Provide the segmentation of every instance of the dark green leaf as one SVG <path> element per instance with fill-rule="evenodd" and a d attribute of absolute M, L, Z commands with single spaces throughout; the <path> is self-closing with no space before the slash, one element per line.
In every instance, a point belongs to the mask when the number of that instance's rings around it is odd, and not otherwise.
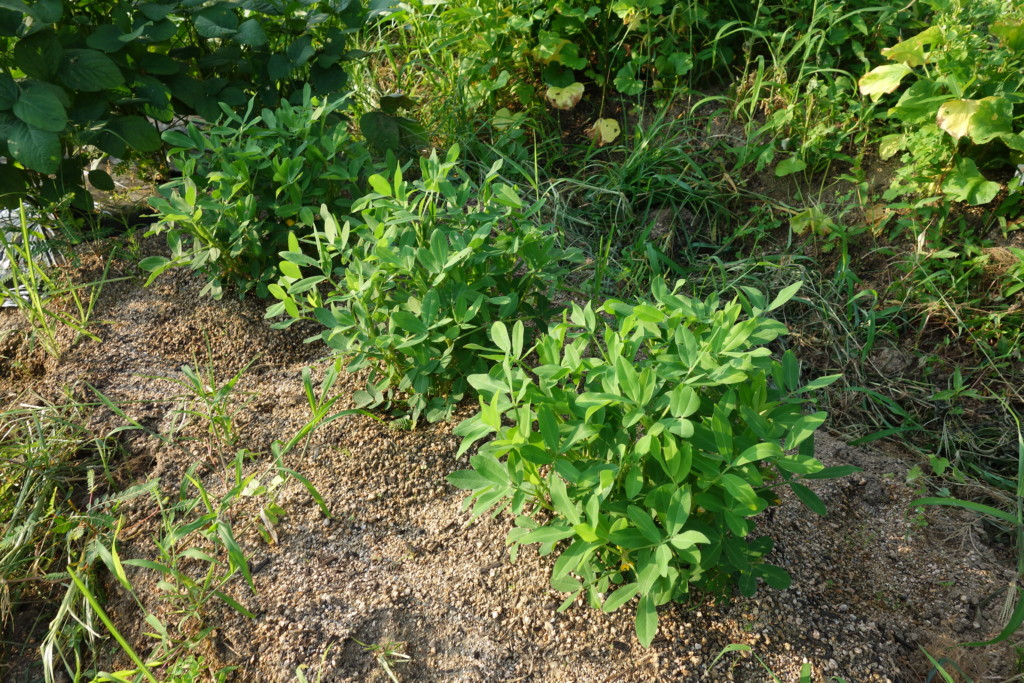
<path fill-rule="evenodd" d="M 91 48 L 109 53 L 113 53 L 118 51 L 125 47 L 125 42 L 119 39 L 123 32 L 118 27 L 111 24 L 104 24 L 95 27 L 91 34 L 86 38 L 86 45 Z"/>
<path fill-rule="evenodd" d="M 124 83 L 124 78 L 120 70 L 109 57 L 96 50 L 88 49 L 70 49 L 65 51 L 62 58 L 60 78 L 67 87 L 84 92 L 94 92 L 116 88 Z"/>
<path fill-rule="evenodd" d="M 203 9 L 194 16 L 194 23 L 197 33 L 204 38 L 213 39 L 233 36 L 238 30 L 238 19 L 234 11 L 225 4 L 219 4 Z"/>
<path fill-rule="evenodd" d="M 792 581 L 791 576 L 783 569 L 777 566 L 766 564 L 759 564 L 754 567 L 755 574 L 760 577 L 770 586 L 778 590 L 784 590 L 788 589 Z"/>
<path fill-rule="evenodd" d="M 112 122 L 111 129 L 118 134 L 127 146 L 135 150 L 143 153 L 156 151 L 161 148 L 162 144 L 159 131 L 143 117 L 131 115 L 119 117 Z"/>
<path fill-rule="evenodd" d="M 51 81 L 57 74 L 60 67 L 63 49 L 55 33 L 48 29 L 23 38 L 16 43 L 13 50 L 14 63 L 26 76 L 44 81 Z"/>
<path fill-rule="evenodd" d="M 61 158 L 61 149 L 59 137 L 56 133 L 42 130 L 29 126 L 21 121 L 16 120 L 8 126 L 7 134 L 8 138 L 8 146 L 12 156 L 25 167 L 41 173 L 51 174 L 56 172 L 60 164 Z"/>
<path fill-rule="evenodd" d="M 29 82 L 23 84 L 20 96 L 13 106 L 13 112 L 17 118 L 30 126 L 42 131 L 59 132 L 63 131 L 67 124 L 67 116 L 64 106 L 52 90 L 41 83 Z"/>
<path fill-rule="evenodd" d="M 242 22 L 238 27 L 237 33 L 233 37 L 235 41 L 244 45 L 253 46 L 260 46 L 264 45 L 269 41 L 263 28 L 258 19 L 251 18 Z"/>
<path fill-rule="evenodd" d="M 97 189 L 103 191 L 113 191 L 115 188 L 114 182 L 107 172 L 100 170 L 93 170 L 88 173 L 89 182 Z"/>
<path fill-rule="evenodd" d="M 825 516 L 827 512 L 825 505 L 813 491 L 805 486 L 795 482 L 789 482 L 791 488 L 796 496 L 811 510 L 821 516 Z"/>
<path fill-rule="evenodd" d="M 804 475 L 803 478 L 811 480 L 837 478 L 861 471 L 863 470 L 858 467 L 850 465 L 828 467 L 815 473 Z"/>
<path fill-rule="evenodd" d="M 638 506 L 630 505 L 627 509 L 627 514 L 629 518 L 636 526 L 646 539 L 652 543 L 659 543 L 662 537 L 661 533 L 649 514 Z"/>
<path fill-rule="evenodd" d="M 17 85 L 11 76 L 6 72 L 0 72 L 0 111 L 9 110 L 17 100 L 19 94 Z"/>

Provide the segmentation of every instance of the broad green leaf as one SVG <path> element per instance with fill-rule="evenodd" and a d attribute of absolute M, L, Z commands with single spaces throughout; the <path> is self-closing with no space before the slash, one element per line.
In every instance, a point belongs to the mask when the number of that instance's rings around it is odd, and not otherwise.
<path fill-rule="evenodd" d="M 978 144 L 985 144 L 998 137 L 1004 139 L 1008 136 L 1013 134 L 1013 108 L 1011 103 L 1006 97 L 985 97 L 979 101 L 977 110 L 971 118 L 968 132 L 972 141 Z"/>
<path fill-rule="evenodd" d="M 470 462 L 472 467 L 489 481 L 502 486 L 508 485 L 509 480 L 508 468 L 491 454 L 479 453 L 471 457 Z"/>
<path fill-rule="evenodd" d="M 942 189 L 945 194 L 956 201 L 960 201 L 975 206 L 991 202 L 999 192 L 1000 187 L 998 183 L 989 181 L 980 173 L 974 160 L 966 156 L 957 161 L 956 166 L 943 183 Z"/>
<path fill-rule="evenodd" d="M 67 125 L 67 116 L 64 106 L 53 90 L 45 84 L 34 82 L 29 82 L 22 85 L 20 96 L 14 104 L 12 109 L 15 116 L 29 126 L 40 131 L 57 132 L 63 131 Z"/>
<path fill-rule="evenodd" d="M 750 463 L 759 461 L 768 458 L 781 457 L 783 454 L 782 450 L 777 443 L 767 442 L 756 444 L 744 450 L 736 460 L 731 465 L 738 467 Z"/>
<path fill-rule="evenodd" d="M 1024 22 L 1019 19 L 1015 21 L 1008 18 L 1004 18 L 991 24 L 989 28 L 990 32 L 998 38 L 1006 47 L 1018 53 L 1024 52 Z"/>
<path fill-rule="evenodd" d="M 599 538 L 593 526 L 583 523 L 579 523 L 574 526 L 575 533 L 584 541 L 590 543 L 597 542 Z"/>
<path fill-rule="evenodd" d="M 237 16 L 227 4 L 223 3 L 206 8 L 196 13 L 192 19 L 197 33 L 203 38 L 212 39 L 224 38 L 232 36 L 237 32 L 239 24 Z"/>
<path fill-rule="evenodd" d="M 787 303 L 799 290 L 803 284 L 802 280 L 795 282 L 781 290 L 776 296 L 766 310 L 766 312 L 774 311 Z"/>
<path fill-rule="evenodd" d="M 533 530 L 521 539 L 522 544 L 542 543 L 540 544 L 553 543 L 568 538 L 574 535 L 575 531 L 570 527 L 550 525 Z"/>
<path fill-rule="evenodd" d="M 385 178 L 378 174 L 372 174 L 367 180 L 374 192 L 386 196 L 392 196 L 392 191 L 391 187 Z"/>
<path fill-rule="evenodd" d="M 980 100 L 955 99 L 945 102 L 939 109 L 937 115 L 937 123 L 940 128 L 948 133 L 957 140 L 968 135 L 970 131 L 970 120 L 978 110 Z"/>
<path fill-rule="evenodd" d="M 580 517 L 575 505 L 571 501 L 568 496 L 564 482 L 556 473 L 552 472 L 549 476 L 549 483 L 548 487 L 551 496 L 551 500 L 556 512 L 565 517 L 568 522 L 574 525 L 580 524 Z"/>
<path fill-rule="evenodd" d="M 92 170 L 94 171 L 89 171 L 88 176 L 89 183 L 98 190 L 105 191 L 112 191 L 116 188 L 113 180 L 107 172 L 100 170 Z"/>
<path fill-rule="evenodd" d="M 816 494 L 810 489 L 796 482 L 789 482 L 791 488 L 796 496 L 812 511 L 821 516 L 826 516 L 827 510 L 824 504 Z"/>
<path fill-rule="evenodd" d="M 635 628 L 638 639 L 642 646 L 646 648 L 650 646 L 656 634 L 658 627 L 658 614 L 652 596 L 648 595 L 644 595 L 640 600 L 637 609 L 635 620 Z"/>
<path fill-rule="evenodd" d="M 490 330 L 490 336 L 498 348 L 507 354 L 511 351 L 511 341 L 508 333 L 507 328 L 503 322 L 497 321 L 492 326 Z"/>
<path fill-rule="evenodd" d="M 58 74 L 63 50 L 62 45 L 53 30 L 45 29 L 22 38 L 13 47 L 13 57 L 14 63 L 26 76 L 44 81 L 51 81 Z"/>
<path fill-rule="evenodd" d="M 920 66 L 928 62 L 928 55 L 925 50 L 927 46 L 936 46 L 945 42 L 944 31 L 938 25 L 933 25 L 914 36 L 899 43 L 890 48 L 881 49 L 881 53 L 890 60 L 898 62 L 909 67 Z"/>
<path fill-rule="evenodd" d="M 774 173 L 776 177 L 784 177 L 805 170 L 807 166 L 806 162 L 796 156 L 792 156 L 785 159 L 778 163 L 775 168 Z"/>
<path fill-rule="evenodd" d="M 887 160 L 894 156 L 905 148 L 905 137 L 901 134 L 890 134 L 879 139 L 878 153 L 882 160 Z"/>
<path fill-rule="evenodd" d="M 823 465 L 816 459 L 799 455 L 787 456 L 776 460 L 775 463 L 778 467 L 784 470 L 795 474 L 806 475 L 818 472 L 823 469 Z"/>
<path fill-rule="evenodd" d="M 731 473 L 722 474 L 722 485 L 735 502 L 749 510 L 758 510 L 758 499 L 756 494 L 753 489 L 747 481 L 741 477 Z"/>
<path fill-rule="evenodd" d="M 251 18 L 242 22 L 238 27 L 237 32 L 231 37 L 237 42 L 241 44 L 255 47 L 267 44 L 268 39 L 259 19 Z"/>
<path fill-rule="evenodd" d="M 638 593 L 638 584 L 634 582 L 622 585 L 617 589 L 607 598 L 602 606 L 602 611 L 606 613 L 614 612 L 633 598 Z"/>
<path fill-rule="evenodd" d="M 827 417 L 827 413 L 823 412 L 818 412 L 808 415 L 801 416 L 791 427 L 786 437 L 783 447 L 784 450 L 789 450 L 795 448 L 806 439 L 812 436 L 815 430 L 823 424 Z"/>
<path fill-rule="evenodd" d="M 60 164 L 61 158 L 61 152 L 60 139 L 56 133 L 38 129 L 16 120 L 7 125 L 7 135 L 8 147 L 13 157 L 27 168 L 42 173 L 51 174 L 56 172 Z"/>
<path fill-rule="evenodd" d="M 792 580 L 788 572 L 777 566 L 769 564 L 759 564 L 754 566 L 754 572 L 770 586 L 778 590 L 785 590 L 790 587 Z"/>
<path fill-rule="evenodd" d="M 598 118 L 586 132 L 587 137 L 591 139 L 599 148 L 615 141 L 619 136 L 621 131 L 617 120 L 609 118 Z"/>
<path fill-rule="evenodd" d="M 699 543 L 710 543 L 710 539 L 704 534 L 698 531 L 690 530 L 676 535 L 669 539 L 669 543 L 674 547 L 680 550 L 686 550 L 693 547 Z"/>
<path fill-rule="evenodd" d="M 560 446 L 560 439 L 558 423 L 553 411 L 549 406 L 540 406 L 537 410 L 537 415 L 539 430 L 544 440 L 545 446 L 553 453 L 558 453 Z"/>
<path fill-rule="evenodd" d="M 423 335 L 427 333 L 428 329 L 418 317 L 406 311 L 396 311 L 391 314 L 392 321 L 401 329 L 415 335 Z"/>
<path fill-rule="evenodd" d="M 843 377 L 841 374 L 836 374 L 817 378 L 809 382 L 804 386 L 796 390 L 794 393 L 797 394 L 813 391 L 826 387 Z"/>
<path fill-rule="evenodd" d="M 662 536 L 660 531 L 649 514 L 644 510 L 634 505 L 629 505 L 627 509 L 627 514 L 629 518 L 645 538 L 652 543 L 657 543 L 661 542 Z"/>
<path fill-rule="evenodd" d="M 457 488 L 465 490 L 476 490 L 492 486 L 494 482 L 488 479 L 475 470 L 458 470 L 450 474 L 445 478 L 449 483 Z"/>
<path fill-rule="evenodd" d="M 887 94 L 896 90 L 905 76 L 911 72 L 911 68 L 905 64 L 889 64 L 876 67 L 859 79 L 859 87 L 861 94 L 871 97 L 872 101 L 877 101 L 883 94 Z"/>
<path fill-rule="evenodd" d="M 60 77 L 64 84 L 70 88 L 84 92 L 96 92 L 117 88 L 124 83 L 124 78 L 120 70 L 114 62 L 100 51 L 89 49 L 69 49 L 64 51 L 61 63 Z"/>
<path fill-rule="evenodd" d="M 155 152 L 161 148 L 162 142 L 159 131 L 148 121 L 140 116 L 130 115 L 116 118 L 110 125 L 111 129 L 118 134 L 127 146 L 139 152 Z"/>

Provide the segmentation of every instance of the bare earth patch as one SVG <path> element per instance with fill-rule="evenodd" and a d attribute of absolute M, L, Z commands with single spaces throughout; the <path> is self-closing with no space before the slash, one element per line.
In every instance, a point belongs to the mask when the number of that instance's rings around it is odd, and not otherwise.
<path fill-rule="evenodd" d="M 728 602 L 700 596 L 662 611 L 661 630 L 650 650 L 641 649 L 634 636 L 631 605 L 609 616 L 578 603 L 562 614 L 554 610 L 563 598 L 548 586 L 552 559 L 527 549 L 510 565 L 503 544 L 511 519 L 486 519 L 467 528 L 460 493 L 444 481 L 447 474 L 468 464 L 454 457 L 458 444 L 450 423 L 401 432 L 366 416 L 344 417 L 315 432 L 307 445 L 285 456 L 287 466 L 305 475 L 321 493 L 332 515 L 327 519 L 304 486 L 289 480 L 279 502 L 287 513 L 276 527 L 276 544 L 258 535 L 254 506 L 233 509 L 236 532 L 254 573 L 255 595 L 238 575 L 228 585 L 232 595 L 256 615 L 248 619 L 214 601 L 203 616 L 214 628 L 202 653 L 209 665 L 236 665 L 233 681 L 295 681 L 296 666 L 308 664 L 307 677 L 327 681 L 387 681 L 387 673 L 361 644 L 403 643 L 408 660 L 391 665 L 401 681 L 758 681 L 768 678 L 752 657 L 732 653 L 708 670 L 717 653 L 729 643 L 746 643 L 785 681 L 796 681 L 802 663 L 811 662 L 815 681 L 923 681 L 930 669 L 921 648 L 956 662 L 976 680 L 1003 680 L 1014 673 L 1010 648 L 963 649 L 955 645 L 998 633 L 1001 598 L 989 599 L 1015 577 L 1006 549 L 987 546 L 978 520 L 952 509 L 909 510 L 918 493 L 906 484 L 907 465 L 894 455 L 852 448 L 824 434 L 818 439 L 819 458 L 827 465 L 856 464 L 865 470 L 842 480 L 817 483 L 830 515 L 821 519 L 790 497 L 760 521 L 760 530 L 777 540 L 771 560 L 793 574 L 793 586 L 782 593 L 765 587 L 753 598 L 736 597 Z M 81 399 L 95 386 L 141 424 L 164 435 L 177 429 L 178 445 L 168 445 L 139 431 L 123 433 L 131 457 L 120 465 L 124 485 L 159 477 L 161 491 L 176 492 L 187 469 L 200 460 L 204 487 L 223 495 L 227 481 L 205 424 L 193 418 L 182 425 L 183 390 L 166 378 L 182 379 L 182 364 L 211 368 L 223 383 L 253 360 L 234 392 L 240 447 L 259 454 L 245 465 L 246 472 L 266 470 L 272 440 L 287 439 L 309 419 L 300 370 L 310 364 L 321 377 L 325 347 L 301 342 L 316 328 L 273 331 L 263 319 L 264 304 L 254 301 L 200 299 L 201 280 L 181 269 L 143 289 L 141 277 L 106 286 L 94 316 L 101 343 L 80 340 L 57 361 L 26 350 L 19 313 L 0 313 L 0 385 L 5 402 L 63 400 L 65 388 Z M 158 517 L 150 497 L 128 503 L 120 557 L 152 559 Z M 108 576 L 108 610 L 141 653 L 153 647 L 137 604 Z M 128 577 L 147 610 L 174 621 L 151 570 L 128 566 Z M 2 680 L 32 680 L 41 673 L 34 650 L 12 647 L 0 659 Z M 83 253 L 76 280 L 98 277 L 101 256 Z M 100 434 L 121 424 L 115 414 L 100 410 L 93 426 Z M 341 408 L 358 385 L 357 378 L 343 376 Z M 114 268 L 135 276 L 132 261 Z M 144 253 L 159 247 L 143 242 Z"/>

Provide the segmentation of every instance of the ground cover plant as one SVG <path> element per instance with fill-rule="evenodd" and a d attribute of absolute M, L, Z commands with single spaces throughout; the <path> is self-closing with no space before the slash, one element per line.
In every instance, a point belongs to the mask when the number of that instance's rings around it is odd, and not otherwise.
<path fill-rule="evenodd" d="M 854 467 L 825 468 L 812 452 L 819 427 L 905 454 L 915 493 L 905 515 L 927 525 L 930 505 L 978 513 L 977 538 L 1018 556 L 995 637 L 963 638 L 971 647 L 1003 642 L 1019 648 L 1024 602 L 1019 416 L 1023 398 L 1024 246 L 1020 241 L 1022 12 L 1009 3 L 814 1 L 743 3 L 576 2 L 324 3 L 72 3 L 0 3 L 0 202 L 48 208 L 57 222 L 103 201 L 116 179 L 90 163 L 103 154 L 163 165 L 174 176 L 149 203 L 168 250 L 140 260 L 155 288 L 179 266 L 199 271 L 211 298 L 260 298 L 275 329 L 299 331 L 330 356 L 321 386 L 301 374 L 310 421 L 253 449 L 239 447 L 245 401 L 234 390 L 249 366 L 221 381 L 193 361 L 172 378 L 175 424 L 193 430 L 190 445 L 137 419 L 103 395 L 5 412 L 0 502 L 14 520 L 3 531 L 3 589 L 13 608 L 37 595 L 57 601 L 40 653 L 50 675 L 61 666 L 76 680 L 231 680 L 232 667 L 213 664 L 218 619 L 257 619 L 254 568 L 239 539 L 248 532 L 273 545 L 288 511 L 277 495 L 290 481 L 329 514 L 317 484 L 286 462 L 318 425 L 341 420 L 350 404 L 402 430 L 449 419 L 469 404 L 480 408 L 455 428 L 467 460 L 447 481 L 466 491 L 472 520 L 491 514 L 514 521 L 506 543 L 513 559 L 537 545 L 565 611 L 584 603 L 609 614 L 629 605 L 638 642 L 658 649 L 657 631 L 683 603 L 790 585 L 783 556 L 756 530 L 784 501 L 827 512 L 808 482 L 853 473 Z M 34 260 L 27 228 L 0 236 L 29 333 L 54 358 L 106 338 L 92 308 L 116 277 L 70 286 Z M 143 433 L 202 459 L 165 487 L 119 480 L 107 461 L 128 431 Z M 393 681 L 417 666 L 408 635 L 383 633 L 355 640 Z M 161 524 L 143 554 L 123 555 L 120 511 L 149 499 Z M 124 595 L 150 630 L 134 636 L 104 602 Z M 949 678 L 950 659 L 917 647 L 922 676 Z M 4 336 L 3 365 L 30 384 L 33 368 Z M 91 434 L 92 409 L 118 417 L 122 431 Z M 119 674 L 100 673 L 111 657 L 99 635 L 108 632 L 122 651 Z M 346 370 L 359 379 L 350 395 L 337 394 Z M 53 502 L 45 508 L 25 502 L 34 490 Z M 141 589 L 153 576 L 159 598 Z M 81 464 L 64 447 L 88 453 Z"/>
<path fill-rule="evenodd" d="M 786 331 L 780 322 L 760 316 L 785 304 L 800 284 L 781 292 L 769 305 L 762 294 L 750 288 L 746 309 L 738 302 L 699 301 L 680 295 L 682 280 L 670 291 L 662 280 L 653 281 L 654 301 L 634 304 L 611 300 L 598 309 L 574 307 L 571 316 L 527 348 L 521 322 L 510 331 L 500 321 L 490 329 L 498 363 L 489 373 L 469 377 L 480 394 L 480 412 L 455 429 L 464 437 L 462 451 L 486 436 L 495 434 L 471 459 L 473 469 L 455 472 L 448 480 L 471 493 L 466 502 L 476 517 L 496 507 L 518 516 L 507 541 L 513 560 L 522 544 L 540 543 L 542 556 L 560 548 L 550 577 L 553 588 L 570 594 L 561 607 L 566 609 L 584 592 L 590 605 L 611 612 L 639 596 L 635 620 L 637 636 L 646 647 L 657 633 L 657 607 L 673 600 L 685 600 L 692 589 L 727 592 L 735 582 L 744 595 L 753 595 L 759 578 L 777 589 L 790 585 L 787 572 L 763 560 L 773 547 L 770 537 L 750 538 L 750 518 L 780 501 L 774 488 L 787 484 L 807 506 L 824 515 L 824 504 L 800 480 L 841 476 L 851 469 L 826 470 L 813 456 L 813 431 L 827 419 L 824 412 L 803 415 L 801 395 L 829 384 L 836 376 L 802 384 L 797 361 L 791 351 L 775 362 L 766 347 Z M 614 316 L 614 324 L 599 324 L 597 312 Z M 535 349 L 536 366 L 524 362 Z"/>
<path fill-rule="evenodd" d="M 265 298 L 268 284 L 276 278 L 278 253 L 286 249 L 289 232 L 303 237 L 312 230 L 321 205 L 342 213 L 348 210 L 356 197 L 361 196 L 370 163 L 368 151 L 347 132 L 341 112 L 346 100 L 338 96 L 315 98 L 307 85 L 294 105 L 283 99 L 272 108 L 255 109 L 257 100 L 252 99 L 243 113 L 237 114 L 225 106 L 216 125 L 202 128 L 191 122 L 185 131 L 170 130 L 164 133 L 172 162 L 181 170 L 181 177 L 161 186 L 161 196 L 150 201 L 158 219 L 150 234 L 166 232 L 171 257 L 154 257 L 140 264 L 155 277 L 171 266 L 187 265 L 208 275 L 208 293 L 215 298 L 222 297 L 225 285 L 232 285 L 241 295 L 250 290 Z"/>

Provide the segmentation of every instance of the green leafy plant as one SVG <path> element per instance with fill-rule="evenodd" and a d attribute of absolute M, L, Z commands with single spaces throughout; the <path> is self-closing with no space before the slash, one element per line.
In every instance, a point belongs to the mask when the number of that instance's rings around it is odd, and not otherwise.
<path fill-rule="evenodd" d="M 172 258 L 151 257 L 142 261 L 141 267 L 152 272 L 151 280 L 170 267 L 186 264 L 207 274 L 209 281 L 203 292 L 220 299 L 225 284 L 234 284 L 242 293 L 254 289 L 259 296 L 266 296 L 268 283 L 276 278 L 278 253 L 286 248 L 289 230 L 303 237 L 312 231 L 316 211 L 323 203 L 335 211 L 346 211 L 360 191 L 368 154 L 364 147 L 350 138 L 339 112 L 345 100 L 316 98 L 306 86 L 299 106 L 281 100 L 277 109 L 265 109 L 254 115 L 255 100 L 242 116 L 225 107 L 223 121 L 205 130 L 191 123 L 185 132 L 167 131 L 163 138 L 172 145 L 171 158 L 182 170 L 182 177 L 161 187 L 161 196 L 150 200 L 159 220 L 149 234 L 166 232 Z"/>
<path fill-rule="evenodd" d="M 315 319 L 327 328 L 318 338 L 337 352 L 351 358 L 349 370 L 372 369 L 367 389 L 355 396 L 362 405 L 375 405 L 403 393 L 414 423 L 422 413 L 431 421 L 443 418 L 468 389 L 466 375 L 486 369 L 486 361 L 475 350 L 487 341 L 487 328 L 498 319 L 545 321 L 551 310 L 548 296 L 565 274 L 564 262 L 575 254 L 557 247 L 555 235 L 535 223 L 543 203 L 527 204 L 511 186 L 496 181 L 501 162 L 495 164 L 479 186 L 467 180 L 456 185 L 458 147 L 453 147 L 443 161 L 435 153 L 420 161 L 421 178 L 411 184 L 397 168 L 392 181 L 376 174 L 368 179 L 374 191 L 354 204 L 354 215 L 341 224 L 325 206 L 320 210 L 324 225 L 305 238 L 289 234 L 289 250 L 282 252 L 281 278 L 268 289 L 280 301 L 267 309 L 268 318 L 285 314 L 291 319 L 276 323 L 281 328 L 301 319 Z"/>
<path fill-rule="evenodd" d="M 301 99 L 303 84 L 310 84 L 315 92 L 336 97 L 348 82 L 343 63 L 350 57 L 346 36 L 364 21 L 366 14 L 359 2 L 318 2 L 314 0 L 280 0 L 242 5 L 224 0 L 199 3 L 183 0 L 160 3 L 118 0 L 83 3 L 11 0 L 0 11 L 0 157 L 8 159 L 0 168 L 0 199 L 9 203 L 25 193 L 34 203 L 48 204 L 71 192 L 77 208 L 92 209 L 92 198 L 83 185 L 87 146 L 121 159 L 156 152 L 162 145 L 159 132 L 150 119 L 169 124 L 178 116 L 198 115 L 211 121 L 220 115 L 220 104 L 239 109 L 255 94 L 263 106 L 273 106 L 280 98 Z M 104 171 L 89 171 L 89 184 L 100 190 L 113 190 L 113 182 Z"/>
<path fill-rule="evenodd" d="M 813 432 L 826 420 L 825 412 L 802 413 L 811 391 L 829 385 L 838 375 L 801 383 L 799 364 L 791 351 L 774 361 L 767 346 L 786 333 L 785 325 L 764 315 L 789 301 L 801 283 L 786 288 L 769 304 L 757 290 L 745 289 L 746 299 L 722 305 L 717 298 L 700 301 L 681 295 L 682 280 L 670 291 L 662 280 L 653 281 L 654 301 L 632 304 L 610 299 L 598 311 L 573 305 L 572 314 L 527 347 L 523 324 L 495 323 L 491 329 L 493 370 L 469 377 L 480 396 L 480 413 L 458 425 L 463 453 L 482 438 L 493 435 L 470 460 L 472 468 L 451 474 L 448 481 L 471 492 L 466 501 L 474 518 L 496 507 L 516 515 L 516 526 L 507 537 L 513 560 L 521 545 L 538 543 L 542 556 L 560 550 L 552 572 L 552 587 L 571 594 L 560 607 L 564 610 L 585 592 L 590 605 L 611 612 L 637 597 L 636 630 L 641 643 L 649 646 L 658 628 L 657 606 L 685 598 L 691 589 L 726 592 L 734 582 L 749 596 L 760 578 L 777 589 L 790 585 L 787 572 L 764 561 L 773 544 L 769 537 L 750 538 L 751 518 L 780 500 L 775 489 L 787 486 L 812 510 L 825 515 L 824 504 L 800 480 L 841 476 L 857 468 L 826 468 L 813 457 Z"/>
<path fill-rule="evenodd" d="M 46 249 L 47 236 L 30 221 L 23 203 L 19 209 L 20 230 L 9 234 L 5 227 L 0 227 L 0 246 L 9 265 L 7 277 L 0 281 L 0 296 L 13 303 L 23 314 L 31 327 L 31 334 L 49 355 L 59 358 L 61 351 L 57 336 L 58 324 L 76 331 L 72 344 L 83 338 L 100 341 L 89 329 L 94 307 L 105 284 L 126 278 L 107 279 L 110 262 L 106 263 L 101 280 L 90 283 L 66 285 L 44 267 L 44 259 L 38 254 L 41 248 Z M 49 300 L 67 297 L 73 306 L 70 311 L 62 311 Z"/>
<path fill-rule="evenodd" d="M 1020 74 L 1024 18 L 1019 9 L 999 2 L 952 3 L 937 12 L 929 27 L 881 52 L 890 62 L 876 67 L 860 79 L 860 91 L 876 100 L 901 88 L 905 78 L 914 76 L 887 115 L 896 124 L 897 132 L 883 137 L 878 146 L 883 160 L 901 154 L 902 165 L 886 197 L 890 198 L 919 191 L 929 196 L 940 192 L 949 199 L 973 205 L 987 204 L 995 198 L 1002 185 L 983 176 L 983 167 L 1010 167 L 1020 162 L 1024 144 L 1014 113 L 1024 81 Z M 1019 191 L 1019 183 L 1010 182 L 1010 190 Z"/>

